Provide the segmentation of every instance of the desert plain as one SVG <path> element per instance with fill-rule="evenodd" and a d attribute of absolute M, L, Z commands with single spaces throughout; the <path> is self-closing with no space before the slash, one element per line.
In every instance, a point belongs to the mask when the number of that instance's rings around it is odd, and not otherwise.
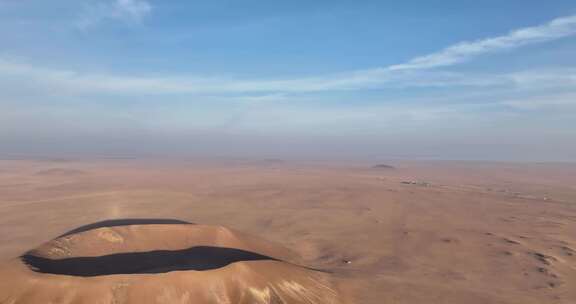
<path fill-rule="evenodd" d="M 236 231 L 260 238 L 298 255 L 298 264 L 330 275 L 341 303 L 374 304 L 422 304 L 426 303 L 509 304 L 576 303 L 576 163 L 532 163 L 441 161 L 339 162 L 294 162 L 275 159 L 261 160 L 186 160 L 118 159 L 80 160 L 51 159 L 35 160 L 0 160 L 0 263 L 11 263 L 30 250 L 80 226 L 110 219 L 171 219 Z M 18 278 L 3 276 L 0 268 L 0 303 L 19 303 L 1 296 Z M 270 266 L 275 277 L 283 277 L 282 266 L 273 266 L 271 261 L 255 261 L 263 269 Z M 174 237 L 175 233 L 166 231 L 166 240 Z"/>

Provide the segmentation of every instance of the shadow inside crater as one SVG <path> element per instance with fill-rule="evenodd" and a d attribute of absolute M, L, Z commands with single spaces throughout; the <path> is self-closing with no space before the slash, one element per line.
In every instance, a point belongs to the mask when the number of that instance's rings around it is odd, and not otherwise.
<path fill-rule="evenodd" d="M 172 219 L 143 218 L 129 218 L 125 219 L 118 219 L 106 220 L 82 226 L 69 231 L 59 236 L 62 237 L 91 230 L 106 227 L 114 227 L 121 226 L 136 225 L 169 224 L 188 224 L 193 225 L 193 223 L 188 222 L 180 220 Z"/>
<path fill-rule="evenodd" d="M 60 259 L 51 259 L 34 255 L 30 252 L 23 255 L 19 258 L 35 272 L 50 274 L 89 277 L 122 274 L 152 274 L 191 270 L 196 271 L 203 271 L 221 268 L 236 262 L 265 260 L 278 261 L 315 271 L 330 272 L 294 264 L 271 257 L 241 249 L 210 246 L 195 246 L 186 249 L 178 250 L 156 250 L 144 252 L 128 252 L 92 257 L 76 257 Z M 64 233 L 60 237 L 68 236 L 74 234 L 105 227 L 111 227 L 135 225 L 170 224 L 185 224 L 194 225 L 194 223 L 172 219 L 136 218 L 116 219 L 102 221 L 82 226 Z"/>
<path fill-rule="evenodd" d="M 88 277 L 119 274 L 148 274 L 190 270 L 201 271 L 210 270 L 224 267 L 232 263 L 243 261 L 274 260 L 278 259 L 239 249 L 207 246 L 198 246 L 182 250 L 169 251 L 163 250 L 144 252 L 135 252 L 123 253 L 94 257 L 77 257 L 62 259 L 51 259 L 28 254 L 21 256 L 21 260 L 33 270 L 41 273 Z"/>

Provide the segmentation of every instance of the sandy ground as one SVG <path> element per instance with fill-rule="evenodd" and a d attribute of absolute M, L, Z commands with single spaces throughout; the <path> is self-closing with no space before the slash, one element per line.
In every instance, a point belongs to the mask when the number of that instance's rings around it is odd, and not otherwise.
<path fill-rule="evenodd" d="M 404 303 L 408 304 L 431 303 L 576 303 L 576 164 L 529 164 L 450 162 L 391 162 L 397 169 L 372 168 L 372 164 L 299 164 L 271 160 L 263 162 L 217 162 L 120 160 L 92 161 L 7 161 L 0 161 L 0 259 L 7 260 L 79 226 L 107 219 L 122 218 L 169 218 L 209 225 L 221 225 L 276 242 L 299 253 L 306 265 L 332 272 L 344 297 L 355 303 Z"/>

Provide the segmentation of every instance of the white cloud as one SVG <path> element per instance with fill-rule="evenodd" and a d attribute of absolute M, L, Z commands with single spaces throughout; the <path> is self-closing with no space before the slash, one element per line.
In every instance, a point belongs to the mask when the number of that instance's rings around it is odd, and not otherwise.
<path fill-rule="evenodd" d="M 289 79 L 245 79 L 217 77 L 173 76 L 154 77 L 94 74 L 62 69 L 50 69 L 0 58 L 0 77 L 17 77 L 35 85 L 40 88 L 58 92 L 75 93 L 167 94 L 218 94 L 241 93 L 270 93 L 275 94 L 288 93 L 351 90 L 392 87 L 496 86 L 539 87 L 549 85 L 573 86 L 576 78 L 576 70 L 552 70 L 541 73 L 534 72 L 498 75 L 484 75 L 464 74 L 442 71 L 424 71 L 433 68 L 456 64 L 476 56 L 505 49 L 517 48 L 525 45 L 544 42 L 576 34 L 576 15 L 555 19 L 543 25 L 516 30 L 506 35 L 473 42 L 463 42 L 447 48 L 440 52 L 417 58 L 402 64 L 385 67 L 327 75 Z M 104 6 L 106 10 L 96 10 L 95 19 L 98 23 L 104 18 L 118 18 L 138 22 L 151 11 L 151 5 L 141 0 L 117 0 Z"/>
<path fill-rule="evenodd" d="M 557 68 L 555 69 L 540 69 L 518 72 L 507 75 L 508 78 L 519 87 L 530 88 L 544 88 L 555 87 L 576 88 L 576 68 Z"/>
<path fill-rule="evenodd" d="M 545 24 L 537 26 L 524 28 L 512 31 L 506 35 L 479 40 L 471 42 L 463 42 L 450 46 L 439 52 L 415 58 L 405 63 L 391 66 L 386 68 L 393 71 L 404 70 L 419 70 L 454 65 L 468 60 L 476 56 L 517 48 L 528 45 L 541 43 L 565 37 L 571 36 L 576 34 L 576 15 L 564 17 L 555 19 Z"/>
<path fill-rule="evenodd" d="M 147 0 L 115 0 L 111 2 L 104 2 L 100 1 L 92 3 L 86 5 L 84 10 L 77 21 L 77 26 L 81 29 L 87 29 L 98 25 L 103 22 L 113 20 L 120 21 L 129 24 L 140 24 L 152 11 L 152 6 Z"/>
<path fill-rule="evenodd" d="M 551 111 L 555 111 L 559 110 L 564 111 L 571 111 L 576 110 L 576 93 L 566 93 L 564 94 L 556 94 L 541 96 L 533 96 L 504 101 L 503 104 L 519 110 L 528 110 Z"/>
<path fill-rule="evenodd" d="M 19 81 L 26 80 L 26 87 L 36 87 L 39 91 L 57 92 L 61 94 L 148 94 L 209 94 L 266 93 L 263 98 L 246 97 L 244 101 L 258 103 L 289 99 L 288 94 L 295 93 L 320 92 L 346 90 L 358 90 L 374 88 L 444 87 L 504 87 L 525 89 L 564 88 L 573 88 L 576 84 L 576 69 L 556 69 L 525 71 L 507 74 L 467 74 L 437 71 L 399 71 L 395 73 L 384 73 L 377 71 L 355 72 L 336 75 L 278 80 L 246 80 L 234 78 L 212 77 L 139 77 L 99 74 L 88 74 L 70 70 L 62 70 L 37 67 L 33 65 L 0 59 L 0 79 L 15 79 Z"/>

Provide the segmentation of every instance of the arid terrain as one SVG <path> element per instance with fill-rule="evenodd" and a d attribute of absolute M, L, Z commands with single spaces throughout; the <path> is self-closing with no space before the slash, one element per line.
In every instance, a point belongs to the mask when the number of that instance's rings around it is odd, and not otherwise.
<path fill-rule="evenodd" d="M 552 163 L 521 163 L 422 161 L 394 161 L 382 163 L 298 163 L 273 159 L 262 161 L 169 161 L 125 159 L 107 160 L 0 160 L 0 260 L 10 262 L 35 247 L 41 253 L 43 244 L 77 227 L 104 220 L 150 218 L 179 220 L 203 225 L 222 226 L 267 240 L 274 246 L 282 246 L 300 255 L 298 263 L 331 275 L 343 303 L 372 304 L 427 304 L 431 303 L 502 304 L 576 303 L 576 164 Z M 0 294 L 14 284 L 4 277 L 0 285 Z M 282 277 L 283 270 L 271 271 L 275 277 Z M 8 299 L 0 298 L 0 303 L 13 303 Z M 219 271 L 234 267 L 232 263 Z"/>

